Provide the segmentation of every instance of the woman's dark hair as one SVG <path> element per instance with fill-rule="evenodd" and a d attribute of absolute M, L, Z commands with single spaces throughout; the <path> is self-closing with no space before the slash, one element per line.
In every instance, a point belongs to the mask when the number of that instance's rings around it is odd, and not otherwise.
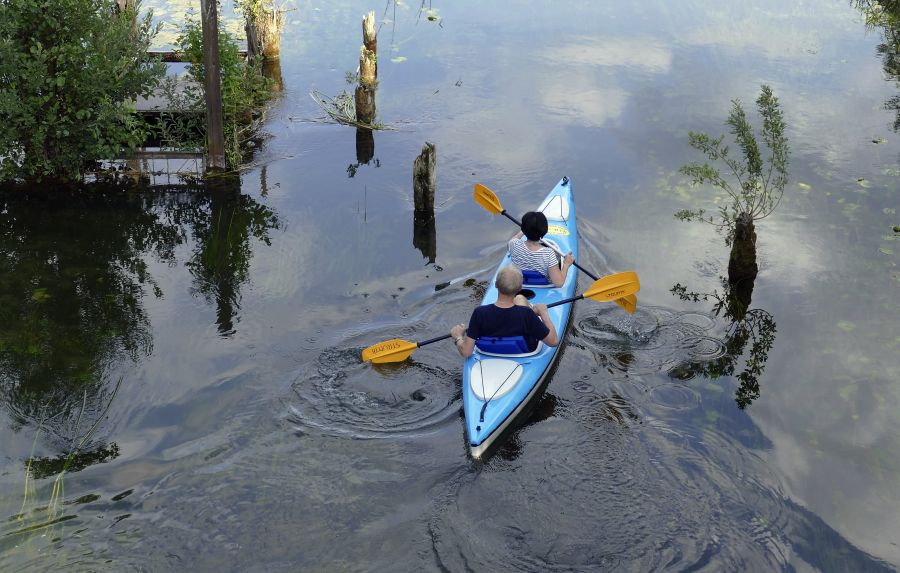
<path fill-rule="evenodd" d="M 521 225 L 521 230 L 528 240 L 537 241 L 541 239 L 548 231 L 548 223 L 545 215 L 541 212 L 530 211 L 523 215 Z"/>

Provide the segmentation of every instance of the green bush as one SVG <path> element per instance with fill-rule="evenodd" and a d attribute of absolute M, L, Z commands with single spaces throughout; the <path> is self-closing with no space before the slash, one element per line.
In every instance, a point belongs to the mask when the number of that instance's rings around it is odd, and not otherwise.
<path fill-rule="evenodd" d="M 114 0 L 2 0 L 0 4 L 0 118 L 0 180 L 79 179 L 86 161 L 113 157 L 143 142 L 146 130 L 141 119 L 133 115 L 133 101 L 137 96 L 150 94 L 166 71 L 163 63 L 152 60 L 146 53 L 156 30 L 151 24 L 151 14 L 138 20 L 135 7 L 119 14 Z"/>

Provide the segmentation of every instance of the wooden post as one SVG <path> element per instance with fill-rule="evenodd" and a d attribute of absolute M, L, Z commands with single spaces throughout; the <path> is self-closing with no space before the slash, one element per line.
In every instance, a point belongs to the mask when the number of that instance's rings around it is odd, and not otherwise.
<path fill-rule="evenodd" d="M 201 0 L 201 19 L 203 48 L 204 84 L 207 118 L 207 171 L 225 169 L 225 160 L 223 114 L 221 86 L 221 73 L 219 59 L 219 49 L 217 17 L 217 0 Z"/>
<path fill-rule="evenodd" d="M 436 157 L 436 149 L 434 144 L 426 142 L 420 155 L 415 159 L 413 169 L 414 199 L 414 208 L 416 212 L 433 213 L 434 204 Z"/>

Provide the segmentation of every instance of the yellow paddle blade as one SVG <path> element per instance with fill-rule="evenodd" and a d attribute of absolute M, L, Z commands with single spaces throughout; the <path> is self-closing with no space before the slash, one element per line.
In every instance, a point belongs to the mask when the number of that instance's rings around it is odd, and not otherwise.
<path fill-rule="evenodd" d="M 625 297 L 617 299 L 614 302 L 630 314 L 634 314 L 636 310 L 637 304 L 637 297 L 633 294 L 632 294 Z"/>
<path fill-rule="evenodd" d="M 486 210 L 493 214 L 501 214 L 504 210 L 504 209 L 498 197 L 489 188 L 477 182 L 474 186 L 473 197 L 476 202 Z"/>
<path fill-rule="evenodd" d="M 400 362 L 408 358 L 419 345 L 416 343 L 400 339 L 391 339 L 368 347 L 362 351 L 362 360 L 378 363 Z"/>
<path fill-rule="evenodd" d="M 632 271 L 626 271 L 603 277 L 594 282 L 584 293 L 582 297 L 600 301 L 611 301 L 622 298 L 635 293 L 640 290 L 640 285 L 638 277 L 636 273 Z"/>

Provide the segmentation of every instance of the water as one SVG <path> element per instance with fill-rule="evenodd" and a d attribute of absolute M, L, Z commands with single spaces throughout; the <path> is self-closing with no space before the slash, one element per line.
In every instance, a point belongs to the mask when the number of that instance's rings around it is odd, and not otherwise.
<path fill-rule="evenodd" d="M 289 14 L 281 61 L 285 90 L 269 115 L 269 138 L 236 192 L 214 197 L 190 192 L 2 195 L 0 235 L 0 397 L 4 439 L 0 452 L 0 570 L 475 571 L 893 570 L 900 562 L 896 533 L 900 513 L 897 303 L 898 139 L 890 103 L 898 88 L 877 49 L 883 35 L 854 4 L 757 2 L 602 5 L 586 2 L 518 4 L 305 3 Z M 387 338 L 422 340 L 443 334 L 477 304 L 513 226 L 470 200 L 475 181 L 490 186 L 514 215 L 534 207 L 563 174 L 572 178 L 580 215 L 582 266 L 600 274 L 634 268 L 642 280 L 638 311 L 631 317 L 612 305 L 578 302 L 555 375 L 527 420 L 483 463 L 467 458 L 461 412 L 459 358 L 447 343 L 422 347 L 405 363 L 376 367 L 358 362 L 361 349 Z M 689 188 L 677 168 L 698 157 L 687 145 L 688 130 L 720 134 L 733 97 L 751 111 L 761 83 L 770 83 L 783 105 L 791 147 L 791 181 L 775 214 L 757 223 L 759 270 L 746 316 L 718 307 L 716 299 L 681 300 L 670 289 L 722 294 L 729 249 L 711 227 L 674 220 L 676 209 L 713 206 L 710 194 Z M 380 20 L 378 118 L 398 129 L 374 134 L 374 154 L 369 163 L 357 156 L 355 129 L 327 123 L 308 92 L 337 95 L 357 63 L 361 17 L 372 7 Z M 411 163 L 427 140 L 438 147 L 438 183 L 434 232 L 414 232 Z"/>

